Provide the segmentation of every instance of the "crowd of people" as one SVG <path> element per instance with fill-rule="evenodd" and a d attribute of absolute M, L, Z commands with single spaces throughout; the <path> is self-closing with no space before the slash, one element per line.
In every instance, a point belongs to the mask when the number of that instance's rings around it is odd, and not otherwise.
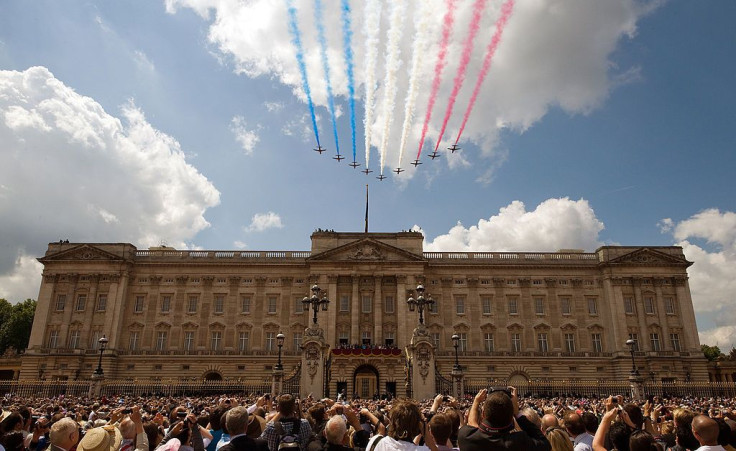
<path fill-rule="evenodd" d="M 732 398 L 651 397 L 639 402 L 619 396 L 600 398 L 520 398 L 514 387 L 482 389 L 473 399 L 459 400 L 443 395 L 424 401 L 405 399 L 344 400 L 301 398 L 288 394 L 277 396 L 135 397 L 123 396 L 95 399 L 61 396 L 50 398 L 22 398 L 7 394 L 1 400 L 0 451 L 246 451 L 308 451 L 329 450 L 410 451 L 551 450 L 577 451 L 736 450 L 736 401 Z"/>

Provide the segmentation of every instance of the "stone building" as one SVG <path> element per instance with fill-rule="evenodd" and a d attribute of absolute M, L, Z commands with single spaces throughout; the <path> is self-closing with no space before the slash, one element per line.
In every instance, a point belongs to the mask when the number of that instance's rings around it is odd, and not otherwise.
<path fill-rule="evenodd" d="M 30 343 L 22 361 L 20 379 L 88 379 L 98 362 L 97 340 L 104 335 L 110 340 L 102 360 L 107 378 L 232 379 L 268 375 L 276 361 L 278 332 L 284 333 L 283 362 L 286 375 L 299 365 L 303 334 L 313 317 L 301 302 L 316 282 L 330 301 L 328 310 L 319 312 L 318 321 L 332 350 L 326 363 L 330 389 L 371 396 L 375 392 L 405 393 L 406 357 L 402 350 L 409 344 L 419 313 L 409 311 L 406 301 L 420 282 L 436 303 L 424 315 L 434 349 L 437 374 L 448 376 L 456 359 L 451 335 L 458 333 L 458 357 L 468 380 L 503 380 L 517 383 L 532 380 L 624 380 L 632 367 L 628 338 L 636 341 L 635 359 L 641 373 L 659 381 L 709 380 L 705 360 L 700 349 L 687 273 L 688 263 L 679 247 L 640 247 L 604 246 L 592 253 L 570 250 L 551 253 L 489 252 L 424 252 L 422 235 L 415 232 L 385 233 L 344 233 L 318 230 L 311 235 L 312 251 L 182 251 L 164 247 L 142 250 L 125 243 L 51 243 L 40 262 L 45 266 Z"/>

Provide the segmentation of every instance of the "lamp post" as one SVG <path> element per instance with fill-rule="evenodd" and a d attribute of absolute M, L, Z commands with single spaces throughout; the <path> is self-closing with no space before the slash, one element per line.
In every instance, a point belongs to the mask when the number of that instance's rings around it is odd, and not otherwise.
<path fill-rule="evenodd" d="M 308 312 L 310 305 L 313 310 L 313 323 L 316 327 L 317 323 L 317 313 L 321 304 L 322 310 L 326 311 L 328 307 L 329 301 L 326 295 L 320 287 L 316 284 L 311 287 L 312 297 L 304 297 L 302 302 Z"/>
<path fill-rule="evenodd" d="M 457 333 L 453 333 L 452 337 L 453 344 L 455 351 L 455 363 L 453 369 L 454 371 L 458 371 L 462 369 L 461 368 L 459 364 L 458 355 L 458 350 L 460 337 Z"/>
<path fill-rule="evenodd" d="M 631 376 L 639 377 L 640 375 L 638 370 L 635 364 L 634 355 L 635 351 L 636 341 L 632 339 L 630 339 L 626 341 L 626 345 L 629 346 L 632 361 L 632 365 Z"/>
<path fill-rule="evenodd" d="M 279 371 L 283 370 L 282 359 L 282 349 L 285 338 L 284 334 L 280 332 L 279 332 L 276 337 L 278 349 L 278 362 L 275 369 Z"/>
<path fill-rule="evenodd" d="M 425 289 L 423 285 L 419 284 L 416 289 L 417 296 L 416 299 L 411 295 L 407 301 L 409 306 L 409 310 L 413 312 L 417 308 L 419 312 L 419 322 L 420 326 L 424 326 L 424 316 L 423 314 L 425 307 L 428 308 L 435 303 L 431 297 L 428 293 L 426 298 L 424 297 Z"/>
<path fill-rule="evenodd" d="M 98 341 L 100 349 L 100 354 L 97 368 L 94 372 L 94 376 L 95 375 L 99 377 L 102 377 L 104 374 L 102 366 L 102 360 L 103 354 L 106 348 L 106 346 L 109 340 L 103 335 Z"/>

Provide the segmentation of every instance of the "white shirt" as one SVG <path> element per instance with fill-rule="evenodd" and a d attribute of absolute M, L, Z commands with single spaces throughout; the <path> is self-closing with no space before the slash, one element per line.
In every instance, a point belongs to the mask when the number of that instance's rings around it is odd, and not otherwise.
<path fill-rule="evenodd" d="M 421 446 L 405 441 L 398 441 L 385 435 L 378 443 L 375 448 L 375 451 L 431 451 L 427 446 Z M 370 440 L 366 449 L 371 449 L 372 443 L 380 436 L 376 435 Z"/>
<path fill-rule="evenodd" d="M 574 447 L 574 451 L 592 451 L 592 443 L 594 437 L 590 434 L 585 432 L 575 437 L 573 441 Z"/>
<path fill-rule="evenodd" d="M 725 451 L 725 449 L 720 445 L 704 445 L 696 449 L 696 451 Z"/>

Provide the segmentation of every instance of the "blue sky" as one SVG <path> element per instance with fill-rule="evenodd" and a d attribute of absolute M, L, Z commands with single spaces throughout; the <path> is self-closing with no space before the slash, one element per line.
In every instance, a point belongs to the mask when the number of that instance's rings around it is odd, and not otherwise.
<path fill-rule="evenodd" d="M 736 3 L 724 0 L 711 2 L 604 0 L 586 2 L 518 0 L 457 153 L 428 161 L 446 105 L 472 9 L 470 1 L 459 0 L 447 63 L 419 169 L 407 164 L 414 158 L 438 47 L 444 1 L 434 0 L 427 34 L 415 34 L 414 24 L 424 12 L 420 2 L 408 1 L 399 43 L 401 64 L 384 171 L 389 179 L 378 182 L 378 148 L 372 148 L 370 177 L 346 166 L 352 157 L 339 2 L 324 0 L 331 73 L 336 96 L 341 152 L 349 159 L 337 164 L 311 0 L 295 0 L 325 155 L 317 155 L 288 29 L 285 2 L 260 0 L 251 2 L 192 0 L 95 2 L 7 1 L 0 3 L 0 181 L 0 296 L 15 300 L 37 296 L 40 267 L 32 258 L 42 255 L 49 241 L 129 241 L 142 248 L 164 241 L 179 248 L 232 249 L 309 249 L 309 234 L 318 227 L 346 231 L 362 230 L 365 184 L 370 184 L 372 231 L 396 231 L 418 226 L 426 233 L 426 249 L 552 251 L 561 248 L 595 249 L 599 245 L 682 245 L 691 261 L 691 284 L 702 341 L 728 348 L 736 341 L 733 271 L 736 267 L 736 206 L 733 171 L 736 167 L 736 58 Z M 488 0 L 472 58 L 441 149 L 455 136 L 502 2 Z M 356 76 L 357 162 L 365 165 L 363 139 L 366 2 L 351 1 Z M 420 91 L 400 177 L 391 172 L 398 164 L 398 144 L 414 41 L 426 39 L 418 80 Z M 391 6 L 383 4 L 379 34 L 374 145 L 383 137 L 386 53 Z"/>

